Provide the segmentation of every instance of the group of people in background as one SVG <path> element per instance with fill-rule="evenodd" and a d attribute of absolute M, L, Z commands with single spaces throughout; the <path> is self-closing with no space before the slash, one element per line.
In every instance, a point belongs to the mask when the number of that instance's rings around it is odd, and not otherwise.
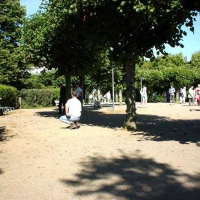
<path fill-rule="evenodd" d="M 194 86 L 192 84 L 191 87 L 189 89 L 188 93 L 189 105 L 199 105 L 200 103 L 200 84 L 198 84 L 198 85 L 194 90 Z"/>
<path fill-rule="evenodd" d="M 191 85 L 188 91 L 188 96 L 187 94 L 186 87 L 180 88 L 179 92 L 179 96 L 180 104 L 185 104 L 186 100 L 187 96 L 188 97 L 189 103 L 189 105 L 199 105 L 200 101 L 200 84 L 198 84 L 198 85 L 195 89 L 193 85 Z M 176 92 L 174 87 L 172 85 L 169 89 L 170 101 L 170 103 L 174 104 L 175 100 L 175 92 Z"/>
<path fill-rule="evenodd" d="M 172 84 L 168 91 L 164 91 L 162 95 L 163 95 L 163 102 L 166 103 L 169 101 L 171 105 L 175 103 L 176 96 L 176 92 L 178 92 L 179 96 L 180 105 L 181 104 L 185 104 L 186 102 L 187 97 L 189 101 L 189 105 L 200 105 L 200 84 L 198 84 L 198 85 L 195 89 L 193 85 L 192 84 L 188 91 L 186 87 L 180 88 L 180 90 L 176 91 Z M 140 91 L 141 97 L 141 103 L 146 106 L 147 102 L 147 88 L 144 84 Z M 152 96 L 153 98 L 153 102 L 156 103 L 157 101 L 157 92 L 153 92 Z"/>
<path fill-rule="evenodd" d="M 194 90 L 194 86 L 192 84 L 190 87 L 187 93 L 187 88 L 185 86 L 178 91 L 179 95 L 180 104 L 185 104 L 186 100 L 187 97 L 189 101 L 189 105 L 199 105 L 200 99 L 200 84 L 198 84 L 198 85 Z M 176 91 L 174 87 L 171 85 L 170 89 L 169 87 L 170 103 L 173 104 L 175 103 L 175 95 Z M 165 93 L 167 92 L 163 93 L 164 102 L 167 102 L 167 93 Z"/>

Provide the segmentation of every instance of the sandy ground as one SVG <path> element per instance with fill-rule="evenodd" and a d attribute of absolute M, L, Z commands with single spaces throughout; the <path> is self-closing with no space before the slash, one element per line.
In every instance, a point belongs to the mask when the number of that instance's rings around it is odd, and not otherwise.
<path fill-rule="evenodd" d="M 6 126 L 6 132 L 0 134 L 0 180 L 0 200 L 101 200 L 144 200 L 200 200 L 200 107 L 196 106 L 180 105 L 171 105 L 162 103 L 148 104 L 146 108 L 137 103 L 138 123 L 138 132 L 129 132 L 121 129 L 125 118 L 125 106 L 116 106 L 114 111 L 109 107 L 105 107 L 100 110 L 94 110 L 91 106 L 84 107 L 81 120 L 81 128 L 76 130 L 71 130 L 67 129 L 65 124 L 59 121 L 59 116 L 56 109 L 52 108 L 25 110 L 15 110 L 4 116 L 0 116 L 0 126 Z"/>

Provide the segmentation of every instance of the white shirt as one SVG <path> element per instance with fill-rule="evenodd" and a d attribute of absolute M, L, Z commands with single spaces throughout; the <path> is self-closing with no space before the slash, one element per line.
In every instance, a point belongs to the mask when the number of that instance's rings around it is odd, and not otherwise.
<path fill-rule="evenodd" d="M 72 97 L 74 98 L 69 99 L 66 104 L 68 106 L 69 110 L 69 115 L 74 115 L 72 116 L 80 117 L 81 115 L 82 108 L 81 103 L 76 97 Z"/>
<path fill-rule="evenodd" d="M 140 93 L 142 96 L 147 96 L 147 89 L 145 85 L 141 90 Z"/>
<path fill-rule="evenodd" d="M 182 92 L 184 97 L 186 97 L 186 89 L 184 88 L 183 87 Z"/>
<path fill-rule="evenodd" d="M 111 95 L 110 92 L 107 92 L 107 99 L 110 100 L 111 99 Z"/>
<path fill-rule="evenodd" d="M 191 88 L 189 90 L 188 98 L 194 98 L 195 91 Z"/>

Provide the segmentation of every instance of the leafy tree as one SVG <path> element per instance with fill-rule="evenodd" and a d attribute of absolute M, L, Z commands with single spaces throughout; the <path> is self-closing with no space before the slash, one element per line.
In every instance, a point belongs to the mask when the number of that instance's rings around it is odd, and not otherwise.
<path fill-rule="evenodd" d="M 190 67 L 194 69 L 200 70 L 200 51 L 197 52 L 193 54 L 192 55 L 190 63 L 191 63 Z"/>
<path fill-rule="evenodd" d="M 166 54 L 164 44 L 168 44 L 172 46 L 183 46 L 180 42 L 181 38 L 187 33 L 181 30 L 181 25 L 186 24 L 193 32 L 193 22 L 197 13 L 192 9 L 199 10 L 200 8 L 200 4 L 195 1 L 191 2 L 194 6 L 188 6 L 188 1 L 175 0 L 165 1 L 150 0 L 124 1 L 117 0 L 109 1 L 91 1 L 84 1 L 83 10 L 84 22 L 89 25 L 94 24 L 90 29 L 91 33 L 97 31 L 98 36 L 109 46 L 110 46 L 114 49 L 112 53 L 113 60 L 120 62 L 123 64 L 126 75 L 126 83 L 127 87 L 126 92 L 127 115 L 126 126 L 131 129 L 136 129 L 136 115 L 134 87 L 135 79 L 135 64 L 139 62 L 139 56 L 150 58 L 153 57 L 153 47 L 157 49 L 157 54 L 161 53 Z"/>
<path fill-rule="evenodd" d="M 189 65 L 188 66 L 191 70 L 195 72 L 197 77 L 193 83 L 191 83 L 195 86 L 197 86 L 200 82 L 200 75 L 199 77 L 200 71 L 200 51 L 197 52 L 193 54 L 192 53 L 192 57 Z"/>
<path fill-rule="evenodd" d="M 140 78 L 143 77 L 144 81 L 143 82 L 147 85 L 148 89 L 148 96 L 151 97 L 153 92 L 155 91 L 159 94 L 161 94 L 169 88 L 171 84 L 177 89 L 177 91 L 184 86 L 187 86 L 188 89 L 190 85 L 195 83 L 199 78 L 197 69 L 193 69 L 188 67 L 188 63 L 185 57 L 184 58 L 182 54 L 179 54 L 175 55 L 169 55 L 155 58 L 155 60 L 151 61 L 145 61 L 141 63 L 137 66 L 136 71 L 136 82 L 140 83 Z M 138 85 L 137 89 L 140 89 L 140 86 Z"/>
<path fill-rule="evenodd" d="M 135 65 L 140 61 L 140 57 L 153 58 L 153 47 L 155 47 L 157 54 L 161 53 L 166 54 L 164 44 L 168 44 L 172 46 L 183 46 L 180 42 L 182 37 L 187 33 L 181 29 L 181 26 L 185 24 L 193 32 L 193 22 L 197 14 L 196 10 L 200 10 L 200 1 L 191 0 L 171 0 L 167 1 L 147 0 L 126 1 L 116 0 L 103 1 L 93 0 L 75 1 L 77 0 L 55 0 L 53 1 L 44 1 L 44 13 L 42 13 L 40 19 L 44 22 L 41 28 L 34 30 L 38 35 L 42 35 L 37 43 L 39 46 L 36 56 L 43 59 L 50 67 L 56 65 L 66 76 L 70 80 L 72 73 L 79 75 L 80 73 L 87 74 L 96 70 L 95 62 L 100 61 L 100 57 L 101 53 L 107 51 L 111 46 L 113 50 L 109 57 L 112 62 L 122 65 L 125 76 L 127 89 L 126 90 L 127 117 L 126 124 L 127 128 L 136 129 L 135 87 Z M 35 21 L 29 21 L 32 27 Z M 30 30 L 28 35 L 33 34 Z"/>
<path fill-rule="evenodd" d="M 23 50 L 20 46 L 21 34 L 21 28 L 25 14 L 25 8 L 22 6 L 20 6 L 19 0 L 0 0 L 0 11 L 1 9 L 0 16 L 0 83 L 10 85 L 12 85 L 16 87 L 21 88 L 25 79 L 26 79 L 29 74 L 26 70 L 26 66 L 24 64 L 25 59 Z"/>
<path fill-rule="evenodd" d="M 102 57 L 106 54 L 105 47 L 101 46 L 94 42 L 93 38 L 86 37 L 84 33 L 85 32 L 83 26 L 81 26 L 82 22 L 82 18 L 80 21 L 77 17 L 80 13 L 74 12 L 75 8 L 71 1 L 55 1 L 50 1 L 48 2 L 44 1 L 42 6 L 43 12 L 39 12 L 28 19 L 27 20 L 24 27 L 24 44 L 26 49 L 29 54 L 28 57 L 30 61 L 38 65 L 43 65 L 49 69 L 56 68 L 60 75 L 64 74 L 66 78 L 67 92 L 67 96 L 71 98 L 71 77 L 74 76 L 80 77 L 79 83 L 84 81 L 85 74 L 92 74 L 99 65 L 98 63 L 101 62 L 101 66 L 104 65 Z"/>

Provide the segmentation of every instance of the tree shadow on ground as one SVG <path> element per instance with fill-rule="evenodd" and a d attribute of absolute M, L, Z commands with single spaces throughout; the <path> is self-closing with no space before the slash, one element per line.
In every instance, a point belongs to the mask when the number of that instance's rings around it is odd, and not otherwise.
<path fill-rule="evenodd" d="M 58 115 L 58 110 L 56 109 L 52 109 L 54 110 L 46 111 L 39 111 L 34 114 L 42 117 L 49 117 L 58 118 L 59 119 L 61 115 L 59 113 Z"/>
<path fill-rule="evenodd" d="M 8 141 L 16 135 L 10 133 L 8 133 L 10 132 L 6 130 L 6 126 L 0 126 L 0 142 Z"/>
<path fill-rule="evenodd" d="M 142 137 L 138 141 L 148 140 L 159 141 L 157 142 L 164 141 L 169 141 L 171 140 L 178 141 L 183 144 L 187 144 L 191 142 L 196 143 L 200 148 L 200 120 L 196 119 L 197 120 L 171 120 L 168 118 L 155 115 L 147 115 L 141 114 L 137 116 L 137 125 L 138 131 L 134 132 L 131 132 L 131 135 L 139 135 Z M 115 112 L 107 112 L 107 113 L 99 111 L 91 110 L 84 110 L 81 118 L 80 122 L 82 126 L 95 126 L 114 129 L 118 129 L 123 127 L 127 115 L 123 112 L 119 113 Z M 54 111 L 50 111 L 48 112 L 38 112 L 35 114 L 45 117 L 54 117 L 59 119 L 60 115 L 59 115 Z"/>
<path fill-rule="evenodd" d="M 168 118 L 152 115 L 139 115 L 138 117 L 138 121 L 137 126 L 139 131 L 140 130 L 143 132 L 133 132 L 132 135 L 141 135 L 141 137 L 139 141 L 147 140 L 160 141 L 169 141 L 171 140 L 178 141 L 183 144 L 196 143 L 200 148 L 200 120 L 194 119 L 196 120 L 171 120 Z"/>
<path fill-rule="evenodd" d="M 0 126 L 0 142 L 3 142 L 5 139 L 6 131 L 5 133 L 6 127 L 4 126 Z"/>
<path fill-rule="evenodd" d="M 106 113 L 99 111 L 98 112 L 92 111 L 83 111 L 83 116 L 85 116 L 81 118 L 80 122 L 83 124 L 91 126 L 97 126 L 113 128 L 119 128 L 123 127 L 126 117 L 126 115 L 125 114 L 113 113 Z"/>
<path fill-rule="evenodd" d="M 86 197 L 91 195 L 95 195 L 96 199 L 109 199 L 108 195 L 114 199 L 133 200 L 196 200 L 200 199 L 200 175 L 199 173 L 194 176 L 182 173 L 178 170 L 172 168 L 168 165 L 157 162 L 151 158 L 146 158 L 138 152 L 131 156 L 121 153 L 121 157 L 116 157 L 109 159 L 102 156 L 97 156 L 91 157 L 79 163 L 82 168 L 79 173 L 75 174 L 75 179 L 62 179 L 61 182 L 72 187 L 76 195 L 80 198 L 84 196 Z"/>
<path fill-rule="evenodd" d="M 4 170 L 0 169 L 0 175 L 3 174 L 3 171 Z"/>
<path fill-rule="evenodd" d="M 82 124 L 90 126 L 97 126 L 113 128 L 122 127 L 125 121 L 125 114 L 106 114 L 102 112 L 95 110 L 86 110 L 82 111 L 82 116 L 80 122 Z M 61 115 L 54 111 L 39 111 L 34 114 L 43 117 L 53 117 L 59 119 Z"/>

